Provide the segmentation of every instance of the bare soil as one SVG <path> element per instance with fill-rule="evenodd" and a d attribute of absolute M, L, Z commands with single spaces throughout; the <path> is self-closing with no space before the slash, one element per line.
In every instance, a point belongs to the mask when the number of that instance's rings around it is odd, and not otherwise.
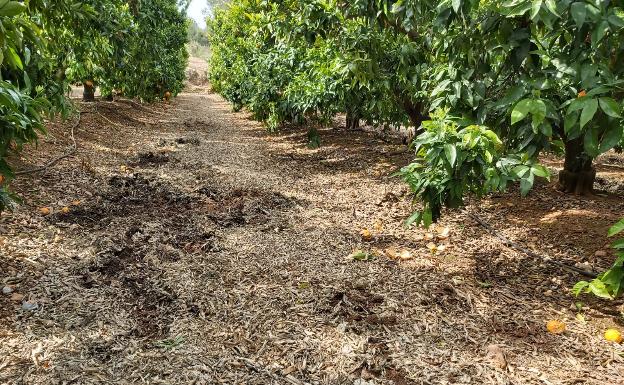
<path fill-rule="evenodd" d="M 600 160 L 599 186 L 603 191 L 589 199 L 559 194 L 551 184 L 541 184 L 524 200 L 515 190 L 470 203 L 465 212 L 447 212 L 437 229 L 450 228 L 448 239 L 435 230 L 407 229 L 401 225 L 413 206 L 406 185 L 390 175 L 412 158 L 406 147 L 365 131 L 349 132 L 339 126 L 321 130 L 322 148 L 307 149 L 305 128 L 288 130 L 272 136 L 245 113 L 233 113 L 227 102 L 197 85 L 169 104 L 142 105 L 126 100 L 79 105 L 83 113 L 75 134 L 79 152 L 44 172 L 20 177 L 12 187 L 25 201 L 15 212 L 0 215 L 0 284 L 15 291 L 0 297 L 0 384 L 489 384 L 624 384 L 623 348 L 603 341 L 602 334 L 607 327 L 624 327 L 623 302 L 572 297 L 568 289 L 583 276 L 507 248 L 466 213 L 473 213 L 512 240 L 540 254 L 583 269 L 601 271 L 613 261 L 605 231 L 624 214 L 622 156 L 612 153 Z M 50 123 L 49 135 L 13 163 L 17 169 L 29 169 L 64 153 L 71 143 L 68 123 Z M 546 332 L 545 323 L 553 318 L 567 322 L 567 331 L 559 336 Z M 399 262 L 388 257 L 390 249 L 409 251 L 414 258 Z M 374 257 L 360 262 L 349 256 L 358 249 Z M 365 242 L 359 234 L 366 227 L 373 237 Z M 444 249 L 433 253 L 427 245 L 433 242 Z M 549 159 L 549 165 L 556 169 L 559 160 Z M 49 216 L 39 209 L 51 208 Z"/>

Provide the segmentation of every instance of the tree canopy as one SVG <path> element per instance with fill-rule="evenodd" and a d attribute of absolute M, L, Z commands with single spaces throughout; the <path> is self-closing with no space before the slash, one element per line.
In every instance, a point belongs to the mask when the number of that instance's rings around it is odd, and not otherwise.
<path fill-rule="evenodd" d="M 468 192 L 479 195 L 505 189 L 513 182 L 519 182 L 522 194 L 528 194 L 537 178 L 550 178 L 548 169 L 538 163 L 542 153 L 565 154 L 565 165 L 559 176 L 560 190 L 589 195 L 596 177 L 592 162 L 598 155 L 621 145 L 624 133 L 622 110 L 624 95 L 624 11 L 618 2 L 595 0 L 510 0 L 504 1 L 448 0 L 443 1 L 411 0 L 313 0 L 308 2 L 253 0 L 239 0 L 218 11 L 209 26 L 213 48 L 211 76 L 214 87 L 238 109 L 245 106 L 274 130 L 284 123 L 325 122 L 338 113 L 346 113 L 350 121 L 362 119 L 372 125 L 392 124 L 414 127 L 419 135 L 415 138 L 416 160 L 400 172 L 424 206 L 409 221 L 428 225 L 439 217 L 443 206 L 459 207 Z"/>

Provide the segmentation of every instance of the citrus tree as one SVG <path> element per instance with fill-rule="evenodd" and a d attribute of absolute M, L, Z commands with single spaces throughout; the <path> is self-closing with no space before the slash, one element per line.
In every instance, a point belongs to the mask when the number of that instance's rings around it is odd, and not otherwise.
<path fill-rule="evenodd" d="M 568 193 L 591 194 L 595 177 L 592 159 L 622 143 L 624 128 L 622 117 L 624 54 L 624 13 L 617 1 L 525 0 L 490 1 L 462 0 L 431 1 L 423 0 L 315 0 L 304 3 L 242 0 L 217 13 L 211 25 L 211 39 L 216 47 L 211 67 L 214 87 L 239 108 L 246 106 L 273 129 L 282 122 L 305 121 L 310 115 L 327 117 L 339 112 L 347 113 L 350 123 L 360 118 L 374 124 L 412 125 L 421 135 L 416 139 L 417 159 L 401 173 L 425 207 L 411 219 L 435 222 L 444 206 L 460 206 L 466 193 L 482 194 L 506 188 L 510 182 L 520 182 L 521 194 L 527 194 L 538 177 L 550 178 L 548 170 L 539 165 L 539 156 L 545 152 L 560 154 L 566 159 L 558 180 L 560 189 Z M 479 143 L 489 143 L 476 159 L 468 156 Z M 440 109 L 432 123 L 422 124 Z"/>
<path fill-rule="evenodd" d="M 56 1 L 52 0 L 30 0 L 24 1 L 0 0 L 0 95 L 0 211 L 10 206 L 16 197 L 9 192 L 8 186 L 14 174 L 7 161 L 8 155 L 19 151 L 25 144 L 36 141 L 38 136 L 44 132 L 44 118 L 59 115 L 66 118 L 73 108 L 66 96 L 70 82 L 79 82 L 89 85 L 101 84 L 104 95 L 117 88 L 129 96 L 150 100 L 170 93 L 175 94 L 181 89 L 186 65 L 185 43 L 187 35 L 185 13 L 188 2 L 175 0 L 109 0 L 105 1 L 83 0 Z"/>

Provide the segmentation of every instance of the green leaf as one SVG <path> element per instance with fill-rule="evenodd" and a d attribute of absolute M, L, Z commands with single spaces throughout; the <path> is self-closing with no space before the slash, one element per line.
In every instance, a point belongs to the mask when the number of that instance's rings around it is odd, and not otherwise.
<path fill-rule="evenodd" d="M 452 0 L 452 4 L 453 10 L 457 13 L 458 13 L 462 5 L 462 0 Z"/>
<path fill-rule="evenodd" d="M 520 188 L 521 194 L 523 197 L 527 196 L 531 189 L 532 189 L 534 183 L 534 179 L 530 177 L 523 179 L 520 182 Z"/>
<path fill-rule="evenodd" d="M 621 220 L 609 229 L 608 236 L 611 237 L 620 233 L 623 231 L 624 231 L 624 219 Z"/>
<path fill-rule="evenodd" d="M 587 10 L 586 5 L 584 2 L 576 2 L 571 5 L 570 11 L 573 18 L 575 22 L 579 28 L 582 27 L 585 22 L 587 14 Z"/>
<path fill-rule="evenodd" d="M 523 99 L 516 105 L 512 112 L 511 117 L 511 124 L 513 125 L 521 121 L 527 116 L 531 109 L 531 105 L 532 99 Z"/>
<path fill-rule="evenodd" d="M 535 165 L 534 167 L 533 165 L 532 172 L 533 174 L 539 177 L 546 178 L 550 178 L 550 173 L 547 168 L 541 165 Z"/>
<path fill-rule="evenodd" d="M 566 134 L 569 134 L 576 125 L 578 121 L 579 117 L 579 113 L 575 111 L 567 114 L 564 121 L 564 130 Z"/>
<path fill-rule="evenodd" d="M 592 46 L 594 46 L 598 44 L 604 37 L 609 29 L 610 29 L 608 20 L 602 20 L 594 30 L 591 37 L 592 41 Z"/>
<path fill-rule="evenodd" d="M 613 299 L 613 298 L 606 286 L 603 282 L 597 279 L 589 283 L 589 290 L 595 295 L 601 298 L 609 299 Z"/>
<path fill-rule="evenodd" d="M 599 100 L 600 106 L 604 113 L 612 117 L 621 118 L 621 108 L 619 104 L 612 98 L 608 97 L 600 97 Z"/>
<path fill-rule="evenodd" d="M 428 229 L 431 225 L 433 222 L 433 218 L 432 211 L 430 207 L 427 207 L 423 213 L 423 223 L 424 227 Z"/>
<path fill-rule="evenodd" d="M 599 127 L 593 127 L 585 133 L 584 140 L 584 148 L 586 153 L 594 158 L 600 154 L 599 149 Z"/>
<path fill-rule="evenodd" d="M 624 249 L 624 239 L 619 239 L 611 244 L 611 247 L 615 249 Z"/>
<path fill-rule="evenodd" d="M 361 261 L 365 261 L 370 259 L 370 255 L 368 253 L 361 251 L 355 251 L 351 256 L 354 260 Z"/>
<path fill-rule="evenodd" d="M 445 144 L 444 147 L 445 154 L 448 161 L 451 167 L 454 167 L 456 162 L 457 156 L 457 150 L 454 144 Z"/>
<path fill-rule="evenodd" d="M 409 227 L 414 224 L 417 226 L 419 226 L 422 220 L 422 212 L 418 211 L 416 212 L 414 212 L 405 222 L 405 226 L 408 227 Z"/>
<path fill-rule="evenodd" d="M 557 11 L 557 6 L 555 0 L 545 0 L 546 6 L 551 13 L 558 17 L 560 17 L 559 13 Z"/>
<path fill-rule="evenodd" d="M 598 109 L 598 101 L 595 99 L 589 99 L 586 103 L 582 111 L 580 119 L 580 128 L 582 129 L 592 120 Z"/>
<path fill-rule="evenodd" d="M 578 297 L 581 294 L 585 292 L 589 285 L 589 282 L 585 281 L 581 281 L 577 283 L 576 283 L 572 289 L 572 293 L 576 296 Z"/>
<path fill-rule="evenodd" d="M 618 145 L 621 141 L 624 134 L 624 127 L 616 125 L 612 125 L 612 126 L 608 128 L 604 135 L 600 144 L 599 151 L 600 153 L 604 153 L 608 151 Z"/>
<path fill-rule="evenodd" d="M 532 3 L 531 11 L 531 15 L 530 16 L 533 21 L 538 15 L 542 5 L 542 0 L 533 0 Z"/>
<path fill-rule="evenodd" d="M 27 9 L 25 5 L 21 3 L 14 1 L 10 1 L 0 8 L 0 16 L 3 16 L 10 17 L 18 15 L 23 12 Z"/>

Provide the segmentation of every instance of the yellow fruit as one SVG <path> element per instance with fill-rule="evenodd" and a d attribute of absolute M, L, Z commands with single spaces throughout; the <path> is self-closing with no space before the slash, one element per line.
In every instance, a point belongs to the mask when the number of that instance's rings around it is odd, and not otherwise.
<path fill-rule="evenodd" d="M 549 332 L 553 334 L 559 334 L 563 333 L 566 329 L 566 325 L 564 322 L 557 320 L 551 320 L 547 323 L 546 327 Z"/>
<path fill-rule="evenodd" d="M 51 209 L 47 207 L 42 207 L 44 208 L 40 208 L 39 210 L 41 214 L 41 215 L 46 216 L 51 214 Z"/>
<path fill-rule="evenodd" d="M 364 241 L 368 241 L 372 240 L 372 235 L 371 231 L 366 228 L 361 231 L 360 230 L 360 234 L 362 238 Z"/>
<path fill-rule="evenodd" d="M 604 337 L 607 341 L 614 342 L 620 344 L 622 343 L 623 339 L 622 335 L 620 331 L 616 329 L 609 329 L 605 332 Z"/>

